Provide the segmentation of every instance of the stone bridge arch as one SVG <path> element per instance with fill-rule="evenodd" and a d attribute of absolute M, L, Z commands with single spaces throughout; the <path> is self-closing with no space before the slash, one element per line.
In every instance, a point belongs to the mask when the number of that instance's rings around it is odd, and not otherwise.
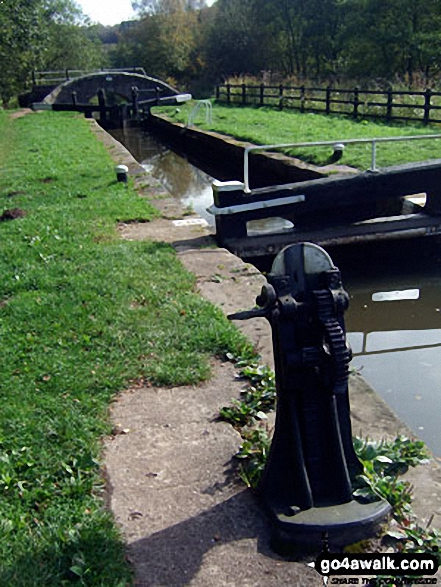
<path fill-rule="evenodd" d="M 162 81 L 148 76 L 134 73 L 124 72 L 110 72 L 98 72 L 71 79 L 63 83 L 53 90 L 44 100 L 45 103 L 52 104 L 67 104 L 72 103 L 72 93 L 76 92 L 76 98 L 78 103 L 86 104 L 96 97 L 98 90 L 104 89 L 107 94 L 113 94 L 122 97 L 129 103 L 132 98 L 132 89 L 135 85 L 140 91 L 140 100 L 151 98 L 155 96 L 158 87 L 161 97 L 173 96 L 179 93 L 176 89 Z"/>

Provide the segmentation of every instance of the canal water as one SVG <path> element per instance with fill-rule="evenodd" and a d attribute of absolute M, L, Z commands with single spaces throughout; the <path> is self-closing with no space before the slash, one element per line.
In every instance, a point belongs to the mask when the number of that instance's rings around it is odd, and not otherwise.
<path fill-rule="evenodd" d="M 127 128 L 122 130 L 118 129 L 109 131 L 115 138 L 125 146 L 142 166 L 166 188 L 168 192 L 181 201 L 185 207 L 190 207 L 201 217 L 205 219 L 210 225 L 214 225 L 214 217 L 205 210 L 213 203 L 211 185 L 213 178 L 191 164 L 184 158 L 156 139 L 153 135 L 139 128 Z"/>
<path fill-rule="evenodd" d="M 353 351 L 352 368 L 356 368 L 395 412 L 418 436 L 422 438 L 437 456 L 441 457 L 441 264 L 441 243 L 424 239 L 411 239 L 406 241 L 367 245 L 329 251 L 335 264 L 341 269 L 344 286 L 350 297 L 350 306 L 345 316 L 349 342 Z"/>
<path fill-rule="evenodd" d="M 403 421 L 428 444 L 437 457 L 441 457 L 441 258 L 441 242 L 429 239 L 412 239 L 407 241 L 391 242 L 374 245 L 354 245 L 328 249 L 335 264 L 341 270 L 344 286 L 350 296 L 350 307 L 345 316 L 349 342 L 353 351 L 352 368 L 356 368 Z M 170 193 L 213 225 L 213 218 L 205 209 L 212 204 L 211 177 L 195 167 L 144 131 L 137 129 L 126 129 L 111 133 L 129 149 L 136 159 L 157 178 Z"/>

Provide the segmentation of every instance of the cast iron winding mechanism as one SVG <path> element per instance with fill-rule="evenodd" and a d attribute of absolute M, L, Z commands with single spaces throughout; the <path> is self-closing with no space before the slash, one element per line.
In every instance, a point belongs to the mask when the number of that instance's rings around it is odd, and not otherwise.
<path fill-rule="evenodd" d="M 272 328 L 277 394 L 276 424 L 268 461 L 257 491 L 274 525 L 273 544 L 275 549 L 283 553 L 292 549 L 319 548 L 324 536 L 328 536 L 330 544 L 338 547 L 366 538 L 390 510 L 389 504 L 381 499 L 366 504 L 353 497 L 353 480 L 363 470 L 353 448 L 348 388 L 348 371 L 351 353 L 346 341 L 344 315 L 349 299 L 342 285 L 340 273 L 325 250 L 311 243 L 301 243 L 284 248 L 275 259 L 267 281 L 256 301 L 258 308 L 234 314 L 228 318 L 242 320 L 258 316 L 267 318 Z"/>

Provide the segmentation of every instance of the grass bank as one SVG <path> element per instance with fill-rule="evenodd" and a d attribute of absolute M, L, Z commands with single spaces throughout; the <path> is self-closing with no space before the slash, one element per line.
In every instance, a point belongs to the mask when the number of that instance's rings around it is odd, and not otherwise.
<path fill-rule="evenodd" d="M 214 131 L 256 144 L 283 144 L 299 142 L 337 141 L 354 138 L 369 138 L 431 134 L 441 134 L 441 125 L 431 126 L 383 123 L 364 119 L 354 120 L 347 117 L 290 111 L 279 111 L 269 108 L 239 107 L 229 106 L 213 103 L 212 124 L 206 124 L 205 109 L 201 108 L 194 123 L 201 128 Z M 437 158 L 441 158 L 441 140 L 432 139 L 420 141 L 386 143 L 377 146 L 377 165 L 382 167 Z M 371 145 L 347 145 L 340 163 L 361 169 L 368 169 L 371 165 Z M 329 148 L 297 148 L 284 150 L 287 154 L 318 165 L 325 165 L 333 151 Z M 176 110 L 156 108 L 152 111 L 166 114 L 173 120 L 186 124 L 194 102 L 185 105 Z"/>
<path fill-rule="evenodd" d="M 250 352 L 249 346 L 218 310 L 194 293 L 194 277 L 183 269 L 170 245 L 148 242 L 123 242 L 117 237 L 116 222 L 134 219 L 150 221 L 157 212 L 133 191 L 116 182 L 112 162 L 104 148 L 92 135 L 87 121 L 73 114 L 35 113 L 13 120 L 0 110 L 0 150 L 2 165 L 0 172 L 0 243 L 0 383 L 2 400 L 0 404 L 0 585 L 11 587 L 76 585 L 122 587 L 130 584 L 130 570 L 124 559 L 124 549 L 112 518 L 104 506 L 104 486 L 100 461 L 100 439 L 109 432 L 108 405 L 113 396 L 133 380 L 144 379 L 152 384 L 175 385 L 199 382 L 210 375 L 210 357 L 230 351 L 236 354 Z"/>

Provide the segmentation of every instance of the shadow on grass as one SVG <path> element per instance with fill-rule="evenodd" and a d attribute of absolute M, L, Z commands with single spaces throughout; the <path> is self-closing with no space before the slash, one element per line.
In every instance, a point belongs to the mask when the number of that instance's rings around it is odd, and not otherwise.
<path fill-rule="evenodd" d="M 11 556 L 9 560 L 0 562 L 0 585 L 6 587 L 50 587 L 83 586 L 127 587 L 131 584 L 132 573 L 125 556 L 124 545 L 115 531 L 110 515 L 106 515 L 104 526 L 101 520 L 84 525 L 77 533 L 72 529 L 72 538 L 61 540 L 62 530 L 54 527 L 54 533 L 45 541 L 34 542 L 17 545 L 21 552 Z M 12 553 L 16 550 L 12 544 Z"/>

